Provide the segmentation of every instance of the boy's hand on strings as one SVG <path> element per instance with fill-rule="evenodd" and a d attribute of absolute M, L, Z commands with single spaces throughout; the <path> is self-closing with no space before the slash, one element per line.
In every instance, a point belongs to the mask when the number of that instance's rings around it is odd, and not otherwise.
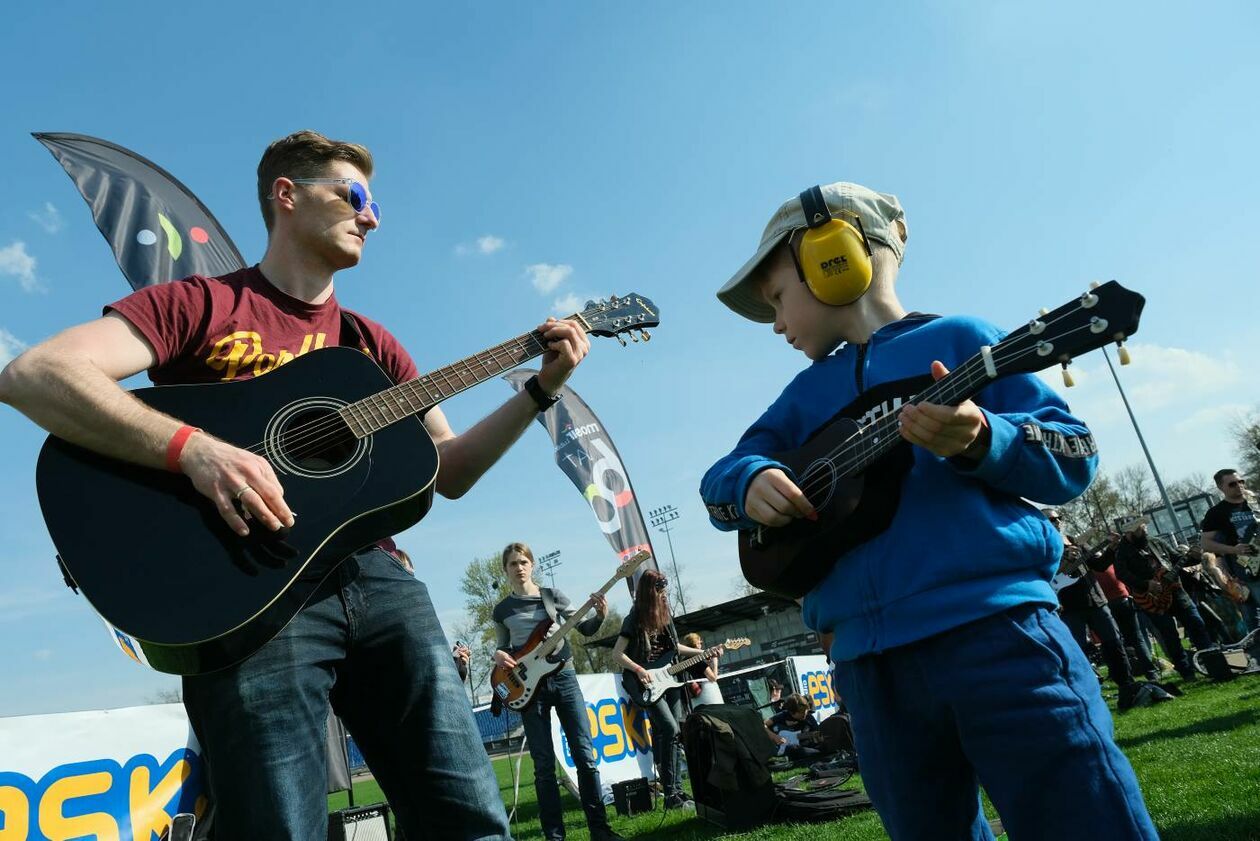
<path fill-rule="evenodd" d="M 751 482 L 745 500 L 744 510 L 748 517 L 759 523 L 769 526 L 784 526 L 801 517 L 816 520 L 818 515 L 804 493 L 780 468 L 769 468 L 759 473 Z"/>
<path fill-rule="evenodd" d="M 987 454 L 990 440 L 988 425 L 981 410 L 973 401 L 967 400 L 957 406 L 940 405 L 925 402 L 903 406 L 899 415 L 900 434 L 907 441 L 920 446 L 941 457 L 963 456 L 978 461 Z M 932 379 L 939 381 L 950 372 L 940 361 L 934 361 L 931 366 Z"/>

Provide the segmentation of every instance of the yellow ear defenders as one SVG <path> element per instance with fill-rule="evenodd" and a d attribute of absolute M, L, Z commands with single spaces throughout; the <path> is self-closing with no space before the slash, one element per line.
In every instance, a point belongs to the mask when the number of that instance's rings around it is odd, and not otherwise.
<path fill-rule="evenodd" d="M 816 185 L 799 195 L 808 228 L 799 245 L 799 258 L 789 239 L 788 248 L 801 279 L 819 300 L 829 305 L 845 305 L 854 302 L 868 290 L 872 279 L 871 250 L 858 214 L 847 211 L 840 212 L 853 219 L 853 223 L 834 217 L 826 204 L 821 188 Z"/>

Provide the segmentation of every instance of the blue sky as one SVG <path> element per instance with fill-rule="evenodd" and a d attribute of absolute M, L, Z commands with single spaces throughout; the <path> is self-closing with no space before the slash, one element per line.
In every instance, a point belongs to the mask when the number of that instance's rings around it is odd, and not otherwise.
<path fill-rule="evenodd" d="M 339 300 L 388 324 L 427 371 L 516 334 L 588 297 L 637 291 L 657 301 L 663 322 L 649 346 L 600 341 L 571 383 L 600 415 L 620 449 L 643 507 L 678 506 L 674 546 L 695 602 L 724 601 L 737 574 L 733 538 L 709 528 L 696 491 L 699 479 L 804 361 L 764 327 L 738 320 L 712 294 L 752 251 L 765 221 L 782 200 L 817 182 L 848 179 L 900 196 L 911 230 L 899 290 L 910 309 L 973 313 L 1010 328 L 1080 292 L 1091 279 L 1116 278 L 1149 298 L 1125 382 L 1166 480 L 1235 461 L 1226 422 L 1256 404 L 1257 162 L 1260 15 L 1251 4 L 947 3 L 867 4 L 374 4 L 356 9 L 310 2 L 298 16 L 255 3 L 221 2 L 177 15 L 107 6 L 71 13 L 53 3 L 6 8 L 0 28 L 5 203 L 0 208 L 0 361 L 66 326 L 92 317 L 128 288 L 70 181 L 29 131 L 73 131 L 104 137 L 142 153 L 180 177 L 214 212 L 252 263 L 266 245 L 254 195 L 253 168 L 269 140 L 306 126 L 369 145 L 378 161 L 373 187 L 386 219 L 359 268 L 338 278 Z M 86 605 L 62 587 L 34 494 L 33 465 L 44 434 L 5 407 L 0 516 L 0 715 L 140 704 L 174 682 L 124 661 Z M 546 434 L 535 426 L 471 494 L 438 507 L 398 541 L 411 552 L 448 628 L 462 615 L 458 578 L 467 561 L 517 539 L 563 553 L 556 583 L 578 596 L 603 582 L 612 556 L 585 504 L 551 460 Z M 1141 462 L 1141 453 L 1097 354 L 1079 362 L 1071 406 L 1094 426 L 1108 470 Z M 443 405 L 457 430 L 469 426 L 510 394 L 494 381 Z"/>

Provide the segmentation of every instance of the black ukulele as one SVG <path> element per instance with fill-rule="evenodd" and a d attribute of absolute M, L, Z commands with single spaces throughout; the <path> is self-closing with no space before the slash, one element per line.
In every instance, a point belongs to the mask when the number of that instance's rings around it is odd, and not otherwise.
<path fill-rule="evenodd" d="M 39 455 L 36 480 L 40 506 L 68 582 L 78 587 L 135 659 L 159 671 L 187 675 L 213 671 L 244 660 L 283 628 L 336 566 L 352 552 L 416 524 L 430 509 L 440 457 L 420 418 L 441 401 L 547 351 L 540 334 L 532 332 L 397 386 L 371 358 L 355 348 L 329 348 L 303 355 L 259 378 L 225 383 L 144 388 L 132 393 L 146 404 L 268 459 L 285 489 L 286 502 L 300 515 L 293 527 L 273 533 L 256 524 L 248 537 L 239 537 L 224 522 L 212 502 L 196 491 L 186 477 L 111 459 L 50 436 Z M 655 304 L 636 294 L 595 303 L 570 318 L 591 335 L 637 338 L 659 323 Z"/>
<path fill-rule="evenodd" d="M 899 435 L 897 413 L 890 413 L 860 428 L 853 419 L 839 418 L 821 428 L 799 449 L 773 456 L 792 470 L 799 485 L 819 513 L 817 522 L 801 519 L 781 528 L 763 527 L 740 531 L 738 545 L 743 576 L 758 588 L 793 598 L 802 597 L 824 578 L 838 557 L 884 531 L 895 515 L 901 482 L 913 461 L 912 449 Z M 991 381 L 1010 374 L 1033 373 L 1058 364 L 1066 365 L 1074 357 L 1112 342 L 1121 343 L 1137 331 L 1145 298 L 1110 280 L 1048 314 L 1043 313 L 993 346 L 985 348 L 909 401 L 956 406 L 983 390 Z M 1127 352 L 1121 347 L 1121 362 L 1127 362 Z"/>

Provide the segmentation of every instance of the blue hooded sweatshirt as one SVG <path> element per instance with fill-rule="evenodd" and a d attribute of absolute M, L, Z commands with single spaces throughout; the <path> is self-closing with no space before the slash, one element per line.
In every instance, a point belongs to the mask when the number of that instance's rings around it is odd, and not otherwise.
<path fill-rule="evenodd" d="M 1066 404 L 1034 375 L 1018 374 L 995 380 L 973 399 L 985 414 L 992 433 L 988 454 L 979 462 L 941 458 L 920 447 L 913 447 L 913 464 L 903 481 L 899 505 L 887 530 L 838 557 L 829 574 L 803 599 L 803 617 L 808 628 L 835 634 L 831 659 L 843 662 L 920 640 L 1021 604 L 1058 605 L 1049 581 L 1059 562 L 1063 544 L 1057 532 L 1027 499 L 1059 505 L 1080 495 L 1091 482 L 1097 467 L 1096 445 L 1084 423 L 1070 414 Z M 801 372 L 743 436 L 733 451 L 709 468 L 700 489 L 714 525 L 722 531 L 754 527 L 743 507 L 749 484 L 758 472 L 774 466 L 789 471 L 770 454 L 798 449 L 812 433 L 839 415 L 865 424 L 893 412 L 932 382 L 929 363 L 938 359 L 953 371 L 986 345 L 996 345 L 1006 333 L 976 318 L 910 315 L 877 330 L 865 345 L 848 344 Z"/>

